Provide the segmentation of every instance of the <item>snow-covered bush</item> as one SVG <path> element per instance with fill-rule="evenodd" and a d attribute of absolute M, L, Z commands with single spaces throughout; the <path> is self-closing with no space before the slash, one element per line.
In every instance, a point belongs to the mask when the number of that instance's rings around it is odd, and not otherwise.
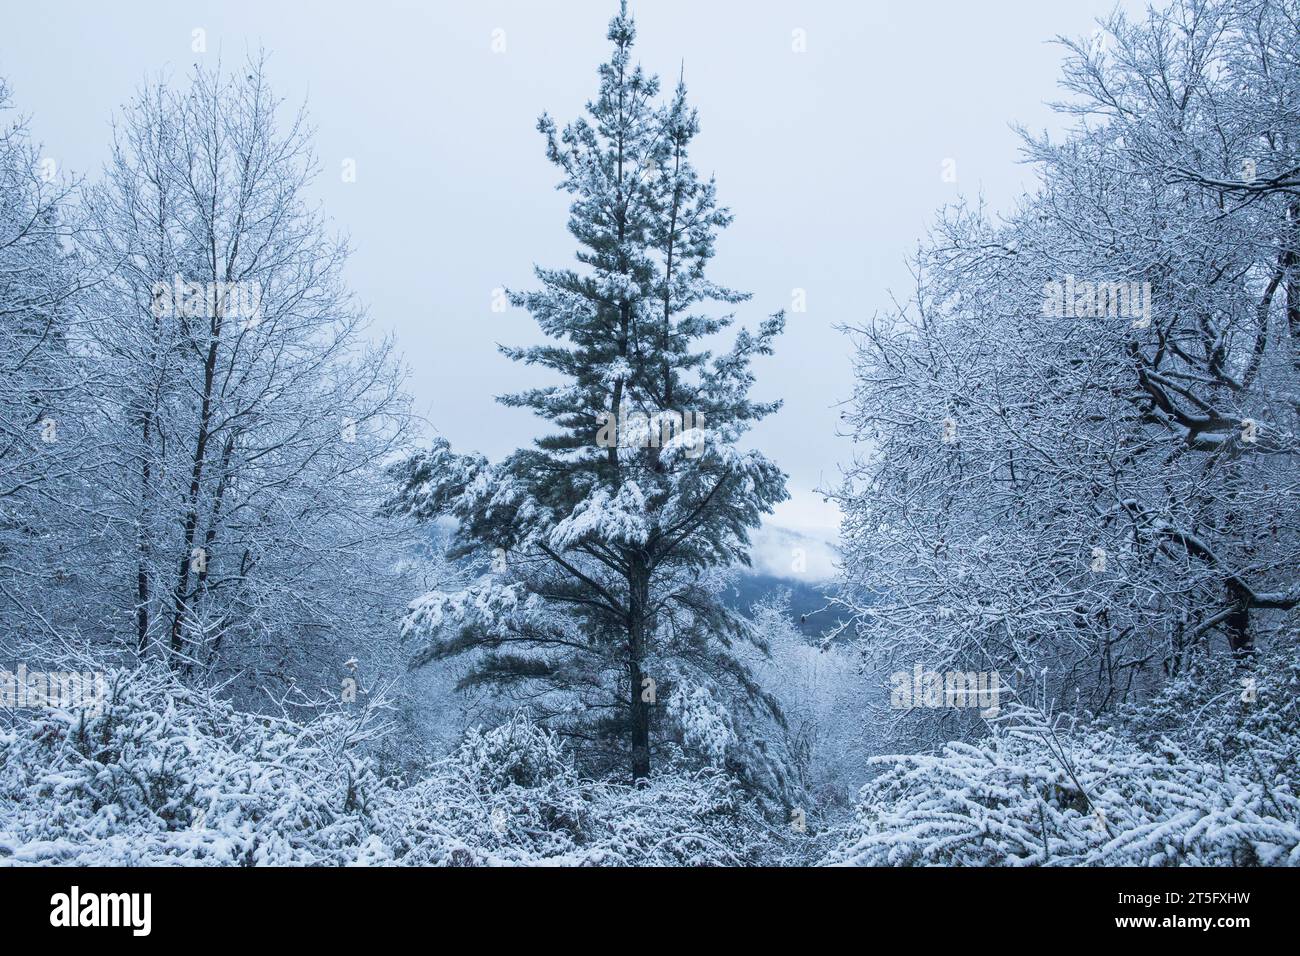
<path fill-rule="evenodd" d="M 769 828 L 732 777 L 719 770 L 662 772 L 634 787 L 581 777 L 558 737 L 519 716 L 491 730 L 469 732 L 458 748 L 410 786 L 376 774 L 365 752 L 378 720 L 366 707 L 329 713 L 305 723 L 244 713 L 209 694 L 187 688 L 166 670 L 143 669 L 114 676 L 102 712 L 51 710 L 16 713 L 17 721 L 0 732 L 0 864 L 237 865 L 730 865 L 756 863 L 779 851 L 786 836 Z"/>
<path fill-rule="evenodd" d="M 166 672 L 144 668 L 114 676 L 102 712 L 42 710 L 0 734 L 0 862 L 142 865 L 165 862 L 238 865 L 323 864 L 351 861 L 365 834 L 365 791 L 376 785 L 371 775 L 351 751 L 370 715 L 329 714 L 306 724 L 245 713 L 206 693 L 187 688 Z"/>
<path fill-rule="evenodd" d="M 1146 746 L 1166 737 L 1217 762 L 1221 760 L 1245 768 L 1246 775 L 1257 778 L 1281 775 L 1300 782 L 1300 654 L 1281 645 L 1264 651 L 1243 663 L 1228 657 L 1201 656 L 1149 702 L 1120 709 L 1114 723 Z"/>
<path fill-rule="evenodd" d="M 1297 666 L 1278 660 L 1234 672 L 1223 693 L 1206 702 L 1203 682 L 1190 721 L 1186 702 L 1204 673 L 1186 675 L 1150 704 L 1106 725 L 1073 726 L 1021 707 L 1010 708 L 989 737 L 974 743 L 949 742 L 940 753 L 874 758 L 883 771 L 862 789 L 856 820 L 826 862 L 853 865 L 1300 865 L 1300 728 L 1297 721 Z"/>
<path fill-rule="evenodd" d="M 386 812 L 383 840 L 404 863 L 419 865 L 733 865 L 756 862 L 773 844 L 763 834 L 767 824 L 743 799 L 736 783 L 721 771 L 663 772 L 636 786 L 582 779 L 556 736 L 519 716 L 506 724 L 485 732 L 471 731 L 454 754 L 435 765 L 429 777 L 400 794 Z"/>

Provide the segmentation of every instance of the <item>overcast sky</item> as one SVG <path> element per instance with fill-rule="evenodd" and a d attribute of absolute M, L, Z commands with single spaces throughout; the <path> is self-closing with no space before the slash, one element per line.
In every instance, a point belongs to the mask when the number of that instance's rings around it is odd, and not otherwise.
<path fill-rule="evenodd" d="M 350 283 L 369 308 L 377 330 L 394 332 L 410 367 L 417 407 L 456 448 L 499 456 L 537 436 L 541 424 L 526 411 L 498 406 L 492 397 L 542 378 L 497 354 L 495 343 L 536 341 L 532 320 L 523 311 L 491 312 L 493 289 L 532 286 L 532 265 L 566 266 L 575 246 L 565 228 L 567 204 L 534 123 L 544 110 L 563 123 L 575 117 L 596 90 L 596 67 L 608 55 L 604 34 L 615 0 L 456 2 L 66 2 L 8 8 L 0 41 L 0 69 L 48 155 L 64 170 L 95 176 L 106 158 L 110 119 L 147 75 L 162 71 L 182 81 L 194 60 L 238 65 L 249 49 L 267 48 L 272 82 L 280 96 L 310 107 L 323 171 L 315 190 L 335 224 L 353 238 Z M 1030 179 L 1009 124 L 1060 129 L 1046 102 L 1056 98 L 1061 49 L 1049 42 L 1055 35 L 1088 36 L 1112 0 L 887 1 L 647 0 L 634 3 L 640 60 L 672 83 L 681 65 L 703 126 L 693 154 L 698 169 L 713 172 L 736 221 L 718 244 L 713 278 L 755 295 L 740 311 L 747 325 L 792 303 L 793 289 L 805 290 L 807 312 L 792 313 L 776 356 L 758 363 L 758 398 L 784 398 L 786 407 L 754 433 L 753 442 L 788 471 L 794 499 L 777 517 L 789 527 L 831 527 L 835 516 L 813 489 L 833 484 L 852 449 L 836 435 L 839 403 L 852 391 L 849 342 L 833 327 L 862 322 L 908 289 L 907 257 L 942 203 L 983 194 L 994 208 L 1007 208 Z M 205 30 L 207 53 L 192 52 L 196 29 Z M 356 162 L 356 182 L 343 182 L 342 163 Z M 955 161 L 956 183 L 941 176 L 946 159 Z M 795 30 L 803 31 L 805 52 L 795 52 Z"/>

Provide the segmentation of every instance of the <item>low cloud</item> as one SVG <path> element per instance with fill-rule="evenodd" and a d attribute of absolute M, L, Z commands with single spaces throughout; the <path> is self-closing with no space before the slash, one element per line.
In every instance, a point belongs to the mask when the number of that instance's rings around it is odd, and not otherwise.
<path fill-rule="evenodd" d="M 791 489 L 791 499 L 776 508 L 774 515 L 754 533 L 751 555 L 755 572 L 809 583 L 831 580 L 837 575 L 839 511 L 836 506 L 815 493 Z"/>

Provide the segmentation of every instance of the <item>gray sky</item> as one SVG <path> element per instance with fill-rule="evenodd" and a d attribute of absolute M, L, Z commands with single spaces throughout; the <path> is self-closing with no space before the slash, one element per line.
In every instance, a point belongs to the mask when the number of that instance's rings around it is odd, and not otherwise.
<path fill-rule="evenodd" d="M 567 266 L 575 245 L 565 229 L 567 202 L 533 125 L 544 110 L 562 123 L 576 117 L 596 88 L 596 67 L 608 54 L 604 33 L 616 0 L 445 2 L 141 2 L 114 4 L 77 0 L 53 5 L 26 3 L 6 9 L 0 41 L 0 68 L 48 155 L 63 169 L 95 176 L 106 157 L 110 119 L 147 75 L 164 70 L 181 82 L 194 60 L 238 62 L 250 48 L 271 51 L 270 77 L 280 96 L 310 106 L 323 172 L 315 190 L 335 224 L 353 238 L 349 278 L 380 331 L 393 331 L 410 366 L 417 407 L 456 448 L 499 456 L 535 437 L 542 424 L 525 411 L 500 407 L 491 398 L 542 378 L 497 354 L 494 343 L 536 341 L 536 330 L 525 312 L 492 313 L 490 296 L 497 286 L 532 287 L 531 265 Z M 739 315 L 748 324 L 791 304 L 792 289 L 806 290 L 807 312 L 791 314 L 776 356 L 758 363 L 758 398 L 785 398 L 785 408 L 754 433 L 753 442 L 789 472 L 794 499 L 778 515 L 779 523 L 806 530 L 832 527 L 835 515 L 812 490 L 833 483 L 852 450 L 836 434 L 839 403 L 852 391 L 848 341 L 832 327 L 860 322 L 908 291 L 907 257 L 942 203 L 982 193 L 994 208 L 1006 208 L 1030 181 L 1008 124 L 1060 129 L 1046 102 L 1059 96 L 1057 34 L 1088 35 L 1113 0 L 1032 0 L 897 2 L 634 0 L 640 61 L 671 85 L 681 64 L 703 128 L 693 151 L 697 168 L 717 174 L 720 198 L 737 217 L 718 245 L 714 279 L 755 294 Z M 191 52 L 197 28 L 206 30 L 207 54 Z M 342 162 L 356 160 L 357 182 L 342 182 Z M 956 184 L 940 176 L 944 159 L 955 160 Z M 806 53 L 793 51 L 794 30 L 805 31 Z M 492 52 L 495 30 L 504 31 L 505 52 Z"/>

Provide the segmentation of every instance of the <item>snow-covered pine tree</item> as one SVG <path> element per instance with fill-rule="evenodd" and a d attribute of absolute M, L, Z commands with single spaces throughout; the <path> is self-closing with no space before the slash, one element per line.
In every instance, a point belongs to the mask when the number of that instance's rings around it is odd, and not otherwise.
<path fill-rule="evenodd" d="M 537 269 L 540 291 L 512 294 L 512 303 L 528 310 L 551 341 L 543 346 L 502 349 L 514 360 L 555 370 L 566 381 L 501 398 L 508 405 L 529 408 L 556 425 L 554 431 L 498 463 L 454 454 L 443 440 L 394 470 L 401 486 L 393 507 L 424 518 L 450 514 L 459 522 L 457 553 L 491 560 L 491 570 L 465 592 L 429 594 L 414 605 L 405 632 L 422 643 L 416 663 L 467 653 L 473 663 L 462 684 L 516 688 L 540 718 L 583 742 L 609 765 L 629 760 L 633 778 L 648 776 L 656 740 L 675 723 L 679 739 L 722 763 L 737 740 L 734 707 L 755 709 L 743 720 L 781 718 L 731 648 L 736 640 L 754 639 L 748 625 L 719 601 L 715 570 L 748 562 L 749 531 L 786 495 L 784 474 L 761 454 L 736 447 L 746 430 L 780 405 L 750 401 L 751 360 L 770 351 L 785 322 L 782 313 L 763 321 L 756 334 L 742 329 L 728 352 L 715 356 L 700 342 L 731 324 L 733 316 L 707 317 L 694 311 L 704 302 L 740 303 L 748 297 L 713 284 L 704 276 L 716 234 L 731 218 L 716 202 L 714 183 L 699 179 L 686 154 L 699 125 L 681 84 L 668 108 L 655 105 L 659 82 L 630 62 L 635 26 L 624 5 L 609 25 L 613 57 L 600 68 L 600 91 L 583 118 L 559 130 L 547 115 L 539 121 L 550 160 L 562 171 L 561 187 L 573 196 L 569 229 L 579 242 L 582 271 Z M 667 703 L 674 716 L 659 718 L 654 705 Z"/>

